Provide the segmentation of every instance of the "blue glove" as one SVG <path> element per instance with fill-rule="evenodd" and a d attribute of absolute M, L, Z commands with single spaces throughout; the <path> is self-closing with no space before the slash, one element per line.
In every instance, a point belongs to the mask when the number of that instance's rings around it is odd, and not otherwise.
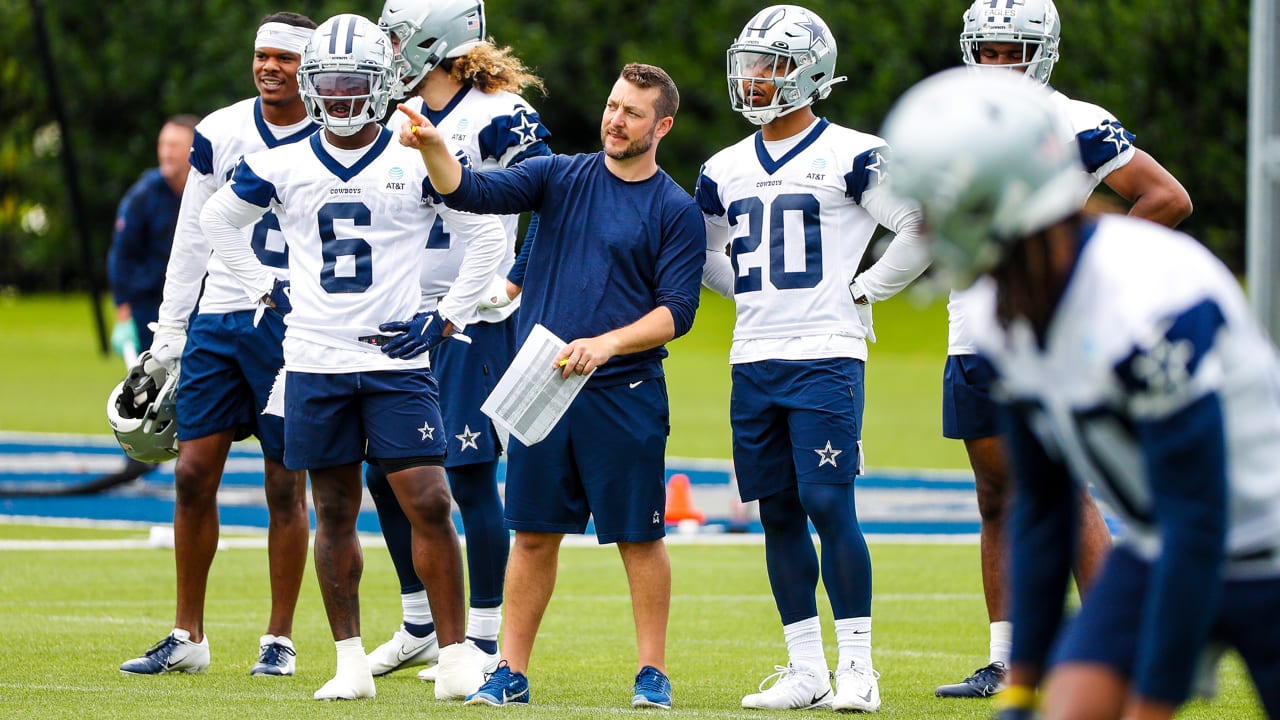
<path fill-rule="evenodd" d="M 283 317 L 291 312 L 292 308 L 290 296 L 290 282 L 287 280 L 276 279 L 272 289 L 265 299 L 269 307 L 278 314 Z"/>
<path fill-rule="evenodd" d="M 385 323 L 379 326 L 379 331 L 385 333 L 401 333 L 382 346 L 382 351 L 390 357 L 400 359 L 410 359 L 433 349 L 444 341 L 451 323 L 436 312 L 418 313 L 411 321 L 397 321 Z"/>
<path fill-rule="evenodd" d="M 123 358 L 130 359 L 130 356 L 136 356 L 139 351 L 139 338 L 135 322 L 131 319 L 122 321 L 117 321 L 113 327 L 110 340 L 113 350 Z"/>

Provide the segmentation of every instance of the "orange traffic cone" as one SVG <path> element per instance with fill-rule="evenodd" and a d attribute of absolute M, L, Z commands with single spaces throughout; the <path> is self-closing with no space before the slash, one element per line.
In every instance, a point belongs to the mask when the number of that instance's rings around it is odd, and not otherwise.
<path fill-rule="evenodd" d="M 687 475 L 679 472 L 671 476 L 667 488 L 667 500 L 665 512 L 665 523 L 670 524 L 677 524 L 685 520 L 692 520 L 700 524 L 705 523 L 706 515 L 694 505 L 690 481 Z"/>

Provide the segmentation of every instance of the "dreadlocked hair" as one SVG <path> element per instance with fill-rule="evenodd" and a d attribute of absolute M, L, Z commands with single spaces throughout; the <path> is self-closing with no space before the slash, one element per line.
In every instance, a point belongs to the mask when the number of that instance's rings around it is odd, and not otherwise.
<path fill-rule="evenodd" d="M 453 80 L 476 88 L 486 93 L 506 91 L 521 95 L 525 88 L 533 87 L 545 96 L 546 88 L 543 80 L 531 72 L 520 59 L 513 54 L 510 47 L 497 48 L 491 40 L 479 44 L 460 57 L 445 60 L 441 64 Z"/>

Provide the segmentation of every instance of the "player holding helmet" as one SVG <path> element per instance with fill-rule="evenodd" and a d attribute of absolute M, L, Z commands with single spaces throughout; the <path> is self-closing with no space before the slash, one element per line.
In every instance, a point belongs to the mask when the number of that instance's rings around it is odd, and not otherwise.
<path fill-rule="evenodd" d="M 337 650 L 337 674 L 314 694 L 317 699 L 353 699 L 375 695 L 373 678 L 360 638 L 358 587 L 363 562 L 355 527 L 361 496 L 360 464 L 366 457 L 382 466 L 412 525 L 415 569 L 430 592 L 440 646 L 440 670 L 434 693 L 438 699 L 461 699 L 483 682 L 483 660 L 471 645 L 464 644 L 461 557 L 450 515 L 451 498 L 441 466 L 445 451 L 436 387 L 425 352 L 471 319 L 465 315 L 444 320 L 438 313 L 419 314 L 421 246 L 438 214 L 474 237 L 469 250 L 489 264 L 478 283 L 492 276 L 506 243 L 499 221 L 437 208 L 417 154 L 400 146 L 379 122 L 387 110 L 394 81 L 391 42 L 379 27 L 357 15 L 338 15 L 322 23 L 305 49 L 298 76 L 309 115 L 325 126 L 307 142 L 244 157 L 230 182 L 207 203 L 201 221 L 216 250 L 254 298 L 288 315 L 285 339 L 285 464 L 310 473 L 317 514 L 315 565 Z M 239 229 L 256 221 L 274 207 L 292 257 L 287 287 L 266 270 L 239 236 Z M 385 323 L 387 316 L 413 320 Z"/>

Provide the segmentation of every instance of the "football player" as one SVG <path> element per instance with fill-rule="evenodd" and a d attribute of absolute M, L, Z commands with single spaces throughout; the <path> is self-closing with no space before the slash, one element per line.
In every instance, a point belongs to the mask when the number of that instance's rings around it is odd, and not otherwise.
<path fill-rule="evenodd" d="M 880 138 L 834 124 L 816 115 L 812 105 L 845 78 L 836 76 L 837 47 L 822 18 L 802 7 L 777 4 L 754 15 L 728 50 L 728 87 L 732 107 L 761 130 L 712 156 L 702 168 L 695 195 L 705 218 L 708 245 L 703 283 L 736 302 L 736 320 L 730 358 L 733 380 L 731 400 L 734 463 L 742 501 L 758 500 L 765 535 L 767 568 L 790 660 L 742 700 L 743 707 L 780 710 L 818 708 L 874 712 L 881 706 L 880 692 L 871 654 L 872 562 L 855 512 L 854 480 L 862 467 L 861 429 L 864 403 L 864 367 L 872 334 L 870 303 L 892 297 L 925 269 L 929 260 L 919 237 L 919 211 L 881 189 L 888 169 L 888 149 Z M 821 575 L 833 609 L 839 653 L 833 694 L 815 598 L 820 561 L 808 529 L 811 520 L 821 540 Z M 874 232 L 880 224 L 897 234 L 882 259 L 853 279 Z"/>
<path fill-rule="evenodd" d="M 531 701 L 527 672 L 538 627 L 554 589 L 560 544 L 565 533 L 582 533 L 593 518 L 598 541 L 617 544 L 630 584 L 639 660 L 630 698 L 632 706 L 670 708 L 673 700 L 665 662 L 670 596 L 670 563 L 664 542 L 665 464 L 668 406 L 662 363 L 666 342 L 689 331 L 696 311 L 704 245 L 702 224 L 693 200 L 657 165 L 657 145 L 672 128 L 680 100 L 675 84 L 662 68 L 635 63 L 624 66 L 605 104 L 600 129 L 603 153 L 533 157 L 507 168 L 475 172 L 459 163 L 444 137 L 426 116 L 402 105 L 410 121 L 401 127 L 400 142 L 420 149 L 434 186 L 451 206 L 474 212 L 540 212 L 539 229 L 528 256 L 517 321 L 518 342 L 539 323 L 568 342 L 557 358 L 558 372 L 592 376 L 548 436 L 533 446 L 511 442 L 504 511 L 505 526 L 516 531 L 508 569 L 502 663 L 468 704 L 512 705 Z"/>
<path fill-rule="evenodd" d="M 379 23 L 389 32 L 396 53 L 397 96 L 413 95 L 405 104 L 427 115 L 443 130 L 451 148 L 479 170 L 506 167 L 530 157 L 551 154 L 545 139 L 550 135 L 536 112 L 518 93 L 527 87 L 543 88 L 541 80 L 527 71 L 516 56 L 487 42 L 484 9 L 480 0 L 388 0 Z M 440 401 L 448 450 L 444 464 L 453 496 L 461 511 L 466 540 L 469 604 L 466 637 L 489 655 L 489 672 L 496 667 L 509 534 L 504 527 L 496 474 L 502 445 L 491 422 L 479 409 L 514 355 L 515 322 L 509 319 L 520 303 L 508 301 L 505 278 L 513 263 L 518 216 L 501 215 L 508 243 L 490 292 L 476 322 L 466 328 L 472 343 L 446 342 L 432 352 L 431 367 L 442 389 Z M 369 464 L 365 477 L 378 511 L 381 528 L 400 580 L 403 622 L 392 638 L 369 653 L 374 676 L 434 662 L 437 650 L 428 600 L 413 567 L 407 520 L 378 465 Z M 476 304 L 477 296 L 458 296 L 469 258 L 466 249 L 470 239 L 437 218 L 425 243 L 422 278 L 423 311 L 437 310 L 449 319 Z M 397 110 L 386 125 L 396 133 L 406 116 Z M 420 671 L 420 679 L 434 680 L 434 666 Z M 536 231 L 536 215 L 525 237 Z"/>
<path fill-rule="evenodd" d="M 984 697 L 1003 687 L 1011 634 L 1005 588 L 1004 526 L 1007 513 L 1008 467 L 995 426 L 995 408 L 990 396 L 991 368 L 976 352 L 967 324 L 967 304 L 962 293 L 953 293 L 949 307 L 948 357 L 944 372 L 943 435 L 963 441 L 975 478 L 981 522 L 980 547 L 983 585 L 990 625 L 989 663 L 962 681 L 936 688 L 939 697 Z M 1134 145 L 1134 136 L 1112 114 L 1095 105 L 1072 99 L 1054 90 L 1051 101 L 1067 120 L 1068 136 L 1076 142 L 1090 183 L 1103 183 L 1131 204 L 1129 214 L 1173 227 L 1191 213 L 1191 200 L 1176 179 L 1147 153 Z M 960 42 L 965 65 L 977 68 L 1022 73 L 1040 84 L 1047 84 L 1059 54 L 1060 22 L 1053 0 L 977 0 L 966 10 Z M 1086 590 L 1110 541 L 1110 533 L 1096 506 L 1082 489 L 1081 552 L 1077 555 L 1076 584 Z"/>
<path fill-rule="evenodd" d="M 316 23 L 301 14 L 282 12 L 264 17 L 256 33 L 252 70 L 259 94 L 208 114 L 196 127 L 190 153 L 191 169 L 186 183 L 166 273 L 157 329 L 150 349 L 153 357 L 174 371 L 182 363 L 176 404 L 179 453 L 175 469 L 175 508 L 176 618 L 173 632 L 144 655 L 120 665 L 125 673 L 203 672 L 210 663 L 210 648 L 203 624 L 208 575 L 219 537 L 217 491 L 232 442 L 252 434 L 258 436 L 264 458 L 265 492 L 270 519 L 268 532 L 272 606 L 266 634 L 261 637 L 259 661 L 250 669 L 253 675 L 293 675 L 296 663 L 291 627 L 306 562 L 309 534 L 305 473 L 287 469 L 283 463 L 283 425 L 280 418 L 261 414 L 282 364 L 283 323 L 275 316 L 254 324 L 255 309 L 226 267 L 212 252 L 198 222 L 205 201 L 228 179 L 237 160 L 246 153 L 296 142 L 316 131 L 299 95 L 296 74 L 302 51 Z M 268 214 L 242 234 L 263 263 L 283 278 L 288 258 L 274 214 Z"/>
<path fill-rule="evenodd" d="M 469 239 L 468 256 L 477 262 L 474 292 L 481 295 L 506 249 L 506 235 L 499 220 L 438 209 L 417 153 L 402 147 L 380 122 L 388 107 L 394 79 L 391 42 L 380 28 L 361 16 L 344 14 L 322 22 L 304 51 L 298 77 L 308 114 L 325 127 L 308 141 L 245 156 L 228 182 L 206 205 L 201 218 L 207 237 L 252 298 L 286 316 L 284 400 L 286 466 L 310 472 L 317 516 L 315 564 L 337 651 L 336 675 L 314 694 L 316 699 L 355 699 L 375 695 L 373 677 L 360 637 L 358 586 L 363 562 L 355 525 L 361 502 L 361 462 L 366 458 L 381 465 L 411 524 L 414 567 L 429 592 L 440 647 L 436 699 L 462 699 L 483 682 L 483 655 L 465 642 L 461 555 L 451 516 L 451 498 L 442 466 L 446 446 L 434 380 L 426 352 L 469 321 L 469 315 L 445 318 L 438 312 L 420 313 L 419 277 L 423 243 L 439 213 Z M 291 255 L 288 280 L 281 280 L 258 260 L 240 232 L 273 208 Z M 412 318 L 385 323 L 387 317 Z"/>
<path fill-rule="evenodd" d="M 1049 718 L 1168 718 L 1188 696 L 1205 643 L 1235 647 L 1245 663 L 1270 717 L 1280 717 L 1280 414 L 1280 362 L 1230 272 L 1201 243 L 1149 221 L 1081 212 L 1092 185 L 1075 143 L 1063 142 L 1064 121 L 1057 103 L 1043 87 L 1011 73 L 977 73 L 956 69 L 925 80 L 902 97 L 886 119 L 884 136 L 898 148 L 891 190 L 921 202 L 938 269 L 968 290 L 968 323 L 977 346 L 994 367 L 1015 486 L 1010 527 L 1013 639 L 1007 689 L 999 696 L 1005 718 L 1031 718 L 1037 686 L 1044 686 L 1043 712 Z M 1082 497 L 1072 483 L 1095 488 L 1124 521 L 1126 531 L 1111 551 L 1078 613 L 1060 632 Z"/>

